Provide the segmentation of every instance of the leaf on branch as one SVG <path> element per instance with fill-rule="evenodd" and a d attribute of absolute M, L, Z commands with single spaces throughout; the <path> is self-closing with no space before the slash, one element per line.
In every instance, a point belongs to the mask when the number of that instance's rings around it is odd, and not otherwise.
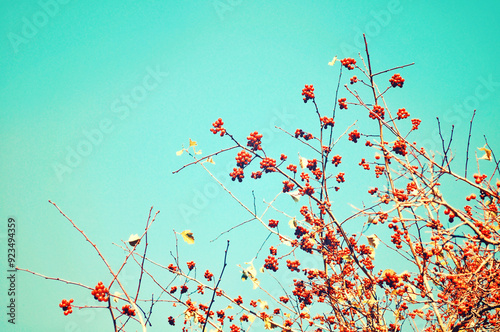
<path fill-rule="evenodd" d="M 301 195 L 298 190 L 295 191 L 287 193 L 293 198 L 294 202 L 299 202 Z"/>
<path fill-rule="evenodd" d="M 184 148 L 176 152 L 177 157 L 178 156 L 182 155 L 185 150 Z"/>
<path fill-rule="evenodd" d="M 193 233 L 190 230 L 186 230 L 181 233 L 180 233 L 184 241 L 189 244 L 194 244 L 195 241 Z"/>
<path fill-rule="evenodd" d="M 490 161 L 492 160 L 492 151 L 486 148 L 486 144 L 484 147 L 480 148 L 477 150 L 484 151 L 485 154 L 481 157 L 477 159 L 482 159 Z"/>
<path fill-rule="evenodd" d="M 190 139 L 192 138 L 189 138 L 189 139 L 189 147 L 196 146 L 197 146 L 197 142 Z"/>
<path fill-rule="evenodd" d="M 140 236 L 139 238 L 138 234 L 131 234 L 128 240 L 129 245 L 133 247 L 140 243 Z"/>
<path fill-rule="evenodd" d="M 380 242 L 380 239 L 376 236 L 378 235 L 373 234 L 372 235 L 366 236 L 368 241 L 368 243 L 372 248 L 376 249 Z"/>
<path fill-rule="evenodd" d="M 264 310 L 265 309 L 269 309 L 269 307 L 267 301 L 265 301 L 258 299 L 257 302 L 260 303 L 259 307 Z"/>
<path fill-rule="evenodd" d="M 206 159 L 206 162 L 213 164 L 215 164 L 215 163 L 211 157 L 210 157 Z"/>
<path fill-rule="evenodd" d="M 297 221 L 295 217 L 288 222 L 290 223 L 288 223 L 290 228 L 292 229 L 296 229 L 297 227 Z"/>
<path fill-rule="evenodd" d="M 328 63 L 329 66 L 334 66 L 335 62 L 338 61 L 337 56 L 334 56 L 334 57 L 331 62 Z"/>
<path fill-rule="evenodd" d="M 264 327 L 266 330 L 270 330 L 275 328 L 278 327 L 274 322 L 273 322 L 271 317 L 266 317 L 264 320 Z"/>
<path fill-rule="evenodd" d="M 253 284 L 253 289 L 255 289 L 259 286 L 260 282 L 256 277 L 257 271 L 254 266 L 253 264 L 253 260 L 249 262 L 245 262 L 245 264 L 250 265 L 245 269 L 244 270 L 239 264 L 238 266 L 243 269 L 241 279 L 243 280 L 241 281 L 246 281 L 249 277 Z"/>
<path fill-rule="evenodd" d="M 305 158 L 300 156 L 300 153 L 299 155 L 299 162 L 300 166 L 302 169 L 306 168 L 308 164 L 308 160 Z"/>
<path fill-rule="evenodd" d="M 113 301 L 116 303 L 120 300 L 117 298 L 123 294 L 117 291 L 115 293 L 114 291 L 113 297 Z"/>

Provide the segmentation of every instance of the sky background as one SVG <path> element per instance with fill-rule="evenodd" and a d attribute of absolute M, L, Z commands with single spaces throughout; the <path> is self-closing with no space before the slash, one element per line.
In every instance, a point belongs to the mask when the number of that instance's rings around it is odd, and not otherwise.
<path fill-rule="evenodd" d="M 263 143 L 275 157 L 284 152 L 297 165 L 297 151 L 307 158 L 311 153 L 274 128 L 275 124 L 291 132 L 300 127 L 314 129 L 314 106 L 302 102 L 301 91 L 305 84 L 314 84 L 319 110 L 328 115 L 334 105 L 339 65 L 327 66 L 333 57 L 356 57 L 363 48 L 361 33 L 366 32 L 374 72 L 412 62 L 416 65 L 398 71 L 406 80 L 403 89 L 393 89 L 386 95 L 394 111 L 403 106 L 422 121 L 421 129 L 412 136 L 430 150 L 440 150 L 436 116 L 448 138 L 451 125 L 455 125 L 453 152 L 462 168 L 471 112 L 476 107 L 471 151 L 484 145 L 483 133 L 499 152 L 500 69 L 498 65 L 500 19 L 500 2 L 484 1 L 479 5 L 472 1 L 289 1 L 285 2 L 228 0 L 208 1 L 86 1 L 20 1 L 0 3 L 0 209 L 1 268 L 5 271 L 7 218 L 16 218 L 16 265 L 43 274 L 94 286 L 98 281 L 109 282 L 111 277 L 91 246 L 49 202 L 50 198 L 90 237 L 116 269 L 125 255 L 114 244 L 143 231 L 150 207 L 161 211 L 149 233 L 149 257 L 165 265 L 174 262 L 170 252 L 175 252 L 174 231 L 193 230 L 197 242 L 191 246 L 179 240 L 180 261 L 196 260 L 201 273 L 209 267 L 217 276 L 222 265 L 227 238 L 231 240 L 223 286 L 251 294 L 251 284 L 241 284 L 237 265 L 252 260 L 267 234 L 255 221 L 239 228 L 210 243 L 220 233 L 249 218 L 249 214 L 222 192 L 201 167 L 190 167 L 175 175 L 171 172 L 192 160 L 175 154 L 193 138 L 204 155 L 230 145 L 229 141 L 209 132 L 212 123 L 221 116 L 228 130 L 242 140 L 254 129 L 264 134 Z M 80 310 L 65 318 L 57 304 L 64 298 L 74 298 L 77 305 L 95 305 L 86 289 L 17 272 L 17 312 L 15 329 L 2 312 L 1 331 L 108 331 L 113 327 L 105 310 Z M 234 152 L 215 158 L 216 165 L 208 165 L 251 207 L 254 189 L 259 212 L 263 212 L 262 200 L 271 201 L 279 191 L 281 180 L 274 176 L 254 182 L 248 171 L 243 184 L 227 182 Z M 335 206 L 338 215 L 345 218 L 354 210 L 347 203 L 356 203 L 369 187 L 345 166 L 346 177 L 352 174 Z M 169 330 L 163 317 L 175 313 L 169 304 L 157 304 L 151 331 Z M 340 143 L 337 151 L 349 161 L 359 163 L 363 146 Z M 353 106 L 350 114 L 336 118 L 337 135 L 359 118 Z M 135 293 L 138 269 L 132 263 L 123 275 L 124 284 Z M 275 203 L 294 217 L 300 208 L 282 194 Z M 8 304 L 6 278 L 0 278 L 2 309 Z M 391 257 L 380 255 L 376 267 L 383 267 Z M 379 75 L 379 86 L 385 86 L 390 75 Z M 162 271 L 155 272 L 166 283 L 171 278 Z M 145 298 L 159 289 L 145 286 Z M 262 265 L 267 251 L 256 260 L 256 268 Z M 349 95 L 342 88 L 339 97 Z M 363 119 L 356 126 L 369 123 Z"/>

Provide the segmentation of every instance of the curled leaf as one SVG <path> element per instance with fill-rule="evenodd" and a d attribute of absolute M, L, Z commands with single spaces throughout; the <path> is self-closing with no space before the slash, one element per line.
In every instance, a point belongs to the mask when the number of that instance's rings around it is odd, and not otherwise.
<path fill-rule="evenodd" d="M 197 142 L 190 139 L 192 138 L 189 138 L 189 139 L 189 147 L 196 146 L 197 146 Z"/>
<path fill-rule="evenodd" d="M 215 164 L 215 163 L 211 157 L 210 157 L 208 158 L 207 158 L 206 162 L 213 164 Z"/>
<path fill-rule="evenodd" d="M 329 66 L 334 66 L 335 62 L 338 61 L 337 56 L 334 56 L 334 57 L 331 62 L 328 63 Z"/>
<path fill-rule="evenodd" d="M 298 190 L 295 191 L 287 193 L 293 198 L 294 202 L 299 202 L 301 195 Z"/>
<path fill-rule="evenodd" d="M 297 220 L 294 218 L 290 220 L 288 224 L 289 224 L 289 227 L 293 229 L 297 228 Z"/>
<path fill-rule="evenodd" d="M 481 157 L 478 159 L 482 159 L 490 161 L 492 160 L 492 152 L 491 150 L 486 148 L 486 144 L 485 146 L 481 148 L 477 148 L 479 149 L 477 150 L 484 151 L 485 154 Z"/>
<path fill-rule="evenodd" d="M 177 157 L 178 156 L 182 155 L 185 149 L 182 149 L 178 151 L 176 153 Z"/>
<path fill-rule="evenodd" d="M 186 230 L 181 233 L 180 233 L 184 241 L 189 244 L 194 244 L 194 242 L 195 242 L 193 233 L 189 230 Z"/>
<path fill-rule="evenodd" d="M 301 168 L 303 169 L 307 167 L 308 162 L 306 158 L 300 156 L 300 153 L 299 156 L 299 163 Z"/>
<path fill-rule="evenodd" d="M 373 235 L 366 236 L 368 241 L 368 243 L 372 248 L 376 249 L 379 243 L 380 243 L 380 239 L 375 234 L 371 234 Z"/>
<path fill-rule="evenodd" d="M 138 234 L 131 234 L 128 240 L 129 245 L 133 247 L 140 243 L 140 236 L 139 238 Z"/>

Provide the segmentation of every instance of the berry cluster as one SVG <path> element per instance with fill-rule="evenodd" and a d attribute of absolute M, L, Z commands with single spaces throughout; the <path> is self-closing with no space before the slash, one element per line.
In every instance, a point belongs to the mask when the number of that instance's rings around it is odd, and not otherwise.
<path fill-rule="evenodd" d="M 260 162 L 260 168 L 264 170 L 265 173 L 273 172 L 277 171 L 275 170 L 276 164 L 276 160 L 272 158 L 266 157 Z"/>
<path fill-rule="evenodd" d="M 325 116 L 320 118 L 321 121 L 324 129 L 326 129 L 330 126 L 333 127 L 335 123 L 333 119 L 334 118 L 329 118 Z"/>
<path fill-rule="evenodd" d="M 236 157 L 237 165 L 238 167 L 243 168 L 251 162 L 252 156 L 251 154 L 244 150 L 243 150 L 239 152 Z"/>
<path fill-rule="evenodd" d="M 472 201 L 470 200 L 476 199 L 476 195 L 475 194 L 471 194 L 471 195 L 466 197 L 467 202 L 468 201 Z"/>
<path fill-rule="evenodd" d="M 271 228 L 275 228 L 277 227 L 279 222 L 278 220 L 270 219 L 269 222 L 269 227 Z"/>
<path fill-rule="evenodd" d="M 309 133 L 307 133 L 300 129 L 297 129 L 295 132 L 295 138 L 302 137 L 307 141 L 313 138 L 313 135 Z"/>
<path fill-rule="evenodd" d="M 405 108 L 400 108 L 402 109 L 398 109 L 397 116 L 398 116 L 398 120 L 404 119 L 409 117 L 410 115 L 411 114 L 407 112 Z"/>
<path fill-rule="evenodd" d="M 287 170 L 292 171 L 290 172 L 296 173 L 297 171 L 297 166 L 292 164 L 291 164 L 287 166 Z"/>
<path fill-rule="evenodd" d="M 284 180 L 286 181 L 283 181 L 283 186 L 284 184 L 283 191 L 284 193 L 289 192 L 294 189 L 294 183 L 292 183 L 288 181 Z"/>
<path fill-rule="evenodd" d="M 168 323 L 172 326 L 176 325 L 175 324 L 175 319 L 171 316 L 169 316 L 168 319 Z"/>
<path fill-rule="evenodd" d="M 341 60 L 341 64 L 349 70 L 353 70 L 355 68 L 356 60 L 352 58 L 345 58 Z"/>
<path fill-rule="evenodd" d="M 226 130 L 222 127 L 224 123 L 223 122 L 221 118 L 218 119 L 211 125 L 215 128 L 211 128 L 210 130 L 213 134 L 217 134 L 219 131 L 222 138 L 226 132 Z"/>
<path fill-rule="evenodd" d="M 339 183 L 341 183 L 345 182 L 345 178 L 344 177 L 345 173 L 340 172 L 336 177 L 336 181 Z"/>
<path fill-rule="evenodd" d="M 204 277 L 208 280 L 206 281 L 211 281 L 213 277 L 213 274 L 208 270 L 206 270 L 204 274 Z"/>
<path fill-rule="evenodd" d="M 237 178 L 239 182 L 243 182 L 242 181 L 244 177 L 243 170 L 242 168 L 233 168 L 233 172 L 232 172 L 229 174 L 231 177 L 234 182 Z"/>
<path fill-rule="evenodd" d="M 475 180 L 476 184 L 480 184 L 483 180 L 487 178 L 487 175 L 483 174 L 483 175 L 478 174 L 474 174 L 473 176 Z"/>
<path fill-rule="evenodd" d="M 375 170 L 376 178 L 380 178 L 378 177 L 383 174 L 385 170 L 384 166 L 377 166 L 379 165 L 375 166 Z"/>
<path fill-rule="evenodd" d="M 356 76 L 352 76 L 354 77 L 350 78 L 350 84 L 353 84 L 358 82 L 358 80 Z"/>
<path fill-rule="evenodd" d="M 251 133 L 250 134 L 247 138 L 248 142 L 247 141 L 247 146 L 251 147 L 253 151 L 260 150 L 262 150 L 261 143 L 261 139 L 263 135 L 258 133 L 256 130 L 255 132 Z"/>
<path fill-rule="evenodd" d="M 195 262 L 193 261 L 189 261 L 191 262 L 187 262 L 188 269 L 190 270 L 194 269 L 195 265 Z"/>
<path fill-rule="evenodd" d="M 306 167 L 310 170 L 312 171 L 316 169 L 317 167 L 317 160 L 315 157 L 314 159 L 308 160 L 306 161 L 308 162 Z"/>
<path fill-rule="evenodd" d="M 392 149 L 395 153 L 400 155 L 405 156 L 407 153 L 406 148 L 406 144 L 404 140 L 396 140 Z"/>
<path fill-rule="evenodd" d="M 307 195 L 312 196 L 314 193 L 315 192 L 313 187 L 307 182 L 304 187 L 299 189 L 299 192 L 302 196 Z"/>
<path fill-rule="evenodd" d="M 346 102 L 346 98 L 340 98 L 338 101 L 340 109 L 348 109 L 347 103 Z"/>
<path fill-rule="evenodd" d="M 335 156 L 334 156 L 332 160 L 332 164 L 336 165 L 334 166 L 336 167 L 341 163 L 341 159 L 342 157 L 338 155 L 337 155 Z"/>
<path fill-rule="evenodd" d="M 352 131 L 352 132 L 348 134 L 348 138 L 349 140 L 355 142 L 353 143 L 357 143 L 357 141 L 360 137 L 360 133 L 356 130 Z"/>
<path fill-rule="evenodd" d="M 287 263 L 287 267 L 293 272 L 293 271 L 300 272 L 300 269 L 297 267 L 300 266 L 300 262 L 297 260 L 294 261 L 288 260 L 285 262 Z"/>
<path fill-rule="evenodd" d="M 313 85 L 305 85 L 305 87 L 302 91 L 302 95 L 304 96 L 303 101 L 304 99 L 304 103 L 308 103 L 306 102 L 310 99 L 314 99 L 315 98 L 314 93 L 314 89 Z"/>
<path fill-rule="evenodd" d="M 262 172 L 260 171 L 256 171 L 258 172 L 252 172 L 251 177 L 251 178 L 256 179 L 257 179 L 261 178 L 262 174 Z"/>
<path fill-rule="evenodd" d="M 70 299 L 69 301 L 65 299 L 63 299 L 59 305 L 60 309 L 61 307 L 63 311 L 66 316 L 69 314 L 71 314 L 73 312 L 71 303 L 73 303 L 73 299 Z"/>
<path fill-rule="evenodd" d="M 370 170 L 370 165 L 366 162 L 364 158 L 362 158 L 361 162 L 358 164 L 361 166 L 366 170 Z"/>
<path fill-rule="evenodd" d="M 412 130 L 417 130 L 421 122 L 421 120 L 419 119 L 413 119 L 411 120 L 412 126 Z"/>
<path fill-rule="evenodd" d="M 278 262 L 276 258 L 276 257 L 270 255 L 265 261 L 264 268 L 276 272 L 278 269 Z"/>
<path fill-rule="evenodd" d="M 369 194 L 374 195 L 378 190 L 378 188 L 376 187 L 374 188 L 373 188 L 369 190 L 368 189 L 368 193 L 371 193 Z"/>
<path fill-rule="evenodd" d="M 447 209 L 444 210 L 444 214 L 448 215 L 450 224 L 452 221 L 453 223 L 453 221 L 455 217 L 456 216 L 454 212 L 447 208 Z"/>
<path fill-rule="evenodd" d="M 385 113 L 384 108 L 379 105 L 375 105 L 372 111 L 370 111 L 369 116 L 372 119 L 376 119 L 381 118 L 379 119 L 384 119 L 384 115 Z"/>
<path fill-rule="evenodd" d="M 124 314 L 130 317 L 134 316 L 136 315 L 135 310 L 130 307 L 131 306 L 127 304 L 127 305 L 122 306 L 122 314 Z"/>
<path fill-rule="evenodd" d="M 392 87 L 397 87 L 398 85 L 401 89 L 403 85 L 405 80 L 399 75 L 401 74 L 394 74 L 389 81 L 391 83 Z"/>
<path fill-rule="evenodd" d="M 276 256 L 277 254 L 277 249 L 272 246 L 269 248 L 270 252 L 271 255 Z"/>
<path fill-rule="evenodd" d="M 101 302 L 105 302 L 108 301 L 109 297 L 109 290 L 105 287 L 101 281 L 99 281 L 97 285 L 95 287 L 91 292 L 95 299 Z"/>
<path fill-rule="evenodd" d="M 280 159 L 282 161 L 286 161 L 287 157 L 285 154 L 281 154 Z"/>

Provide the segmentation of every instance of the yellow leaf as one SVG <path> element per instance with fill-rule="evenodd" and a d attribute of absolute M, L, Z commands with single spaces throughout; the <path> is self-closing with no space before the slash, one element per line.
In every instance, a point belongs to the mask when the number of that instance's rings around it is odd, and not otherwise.
<path fill-rule="evenodd" d="M 197 146 L 197 142 L 192 140 L 189 138 L 189 147 L 196 146 Z"/>
<path fill-rule="evenodd" d="M 266 330 L 270 330 L 275 328 L 278 326 L 272 321 L 271 317 L 266 317 L 264 320 L 264 326 Z"/>
<path fill-rule="evenodd" d="M 492 160 L 492 151 L 486 148 L 486 144 L 485 146 L 481 148 L 477 148 L 481 151 L 483 151 L 486 153 L 481 157 L 478 159 L 482 159 L 490 161 Z"/>
<path fill-rule="evenodd" d="M 202 151 L 201 150 L 197 151 L 193 148 L 194 153 L 197 155 L 203 154 L 202 153 Z"/>
<path fill-rule="evenodd" d="M 208 157 L 206 161 L 209 163 L 215 164 L 215 163 L 211 157 L 209 157 L 209 159 Z"/>
<path fill-rule="evenodd" d="M 337 60 L 337 56 L 334 56 L 334 57 L 331 62 L 328 63 L 329 66 L 333 66 Z"/>
<path fill-rule="evenodd" d="M 264 301 L 259 299 L 257 302 L 260 303 L 259 307 L 264 310 L 265 309 L 269 309 L 269 307 L 267 301 Z"/>
<path fill-rule="evenodd" d="M 131 234 L 128 240 L 129 245 L 133 247 L 140 243 L 140 236 L 139 238 L 138 234 Z"/>
<path fill-rule="evenodd" d="M 368 241 L 368 244 L 373 248 L 377 248 L 378 244 L 379 244 L 380 240 L 377 236 L 378 235 L 373 234 L 372 235 L 366 236 Z"/>
<path fill-rule="evenodd" d="M 116 303 L 119 301 L 117 297 L 121 296 L 123 294 L 117 291 L 115 293 L 114 291 L 113 297 L 113 301 Z"/>
<path fill-rule="evenodd" d="M 194 242 L 195 242 L 193 233 L 189 230 L 186 230 L 182 232 L 181 235 L 184 241 L 189 244 L 194 244 Z"/>
<path fill-rule="evenodd" d="M 299 163 L 301 168 L 303 169 L 307 167 L 308 162 L 306 158 L 302 157 L 299 154 Z"/>
<path fill-rule="evenodd" d="M 289 227 L 293 229 L 297 228 L 297 220 L 294 218 L 290 220 L 288 224 L 289 224 Z"/>
<path fill-rule="evenodd" d="M 184 151 L 184 149 L 177 151 L 176 154 L 178 156 L 182 155 Z"/>

